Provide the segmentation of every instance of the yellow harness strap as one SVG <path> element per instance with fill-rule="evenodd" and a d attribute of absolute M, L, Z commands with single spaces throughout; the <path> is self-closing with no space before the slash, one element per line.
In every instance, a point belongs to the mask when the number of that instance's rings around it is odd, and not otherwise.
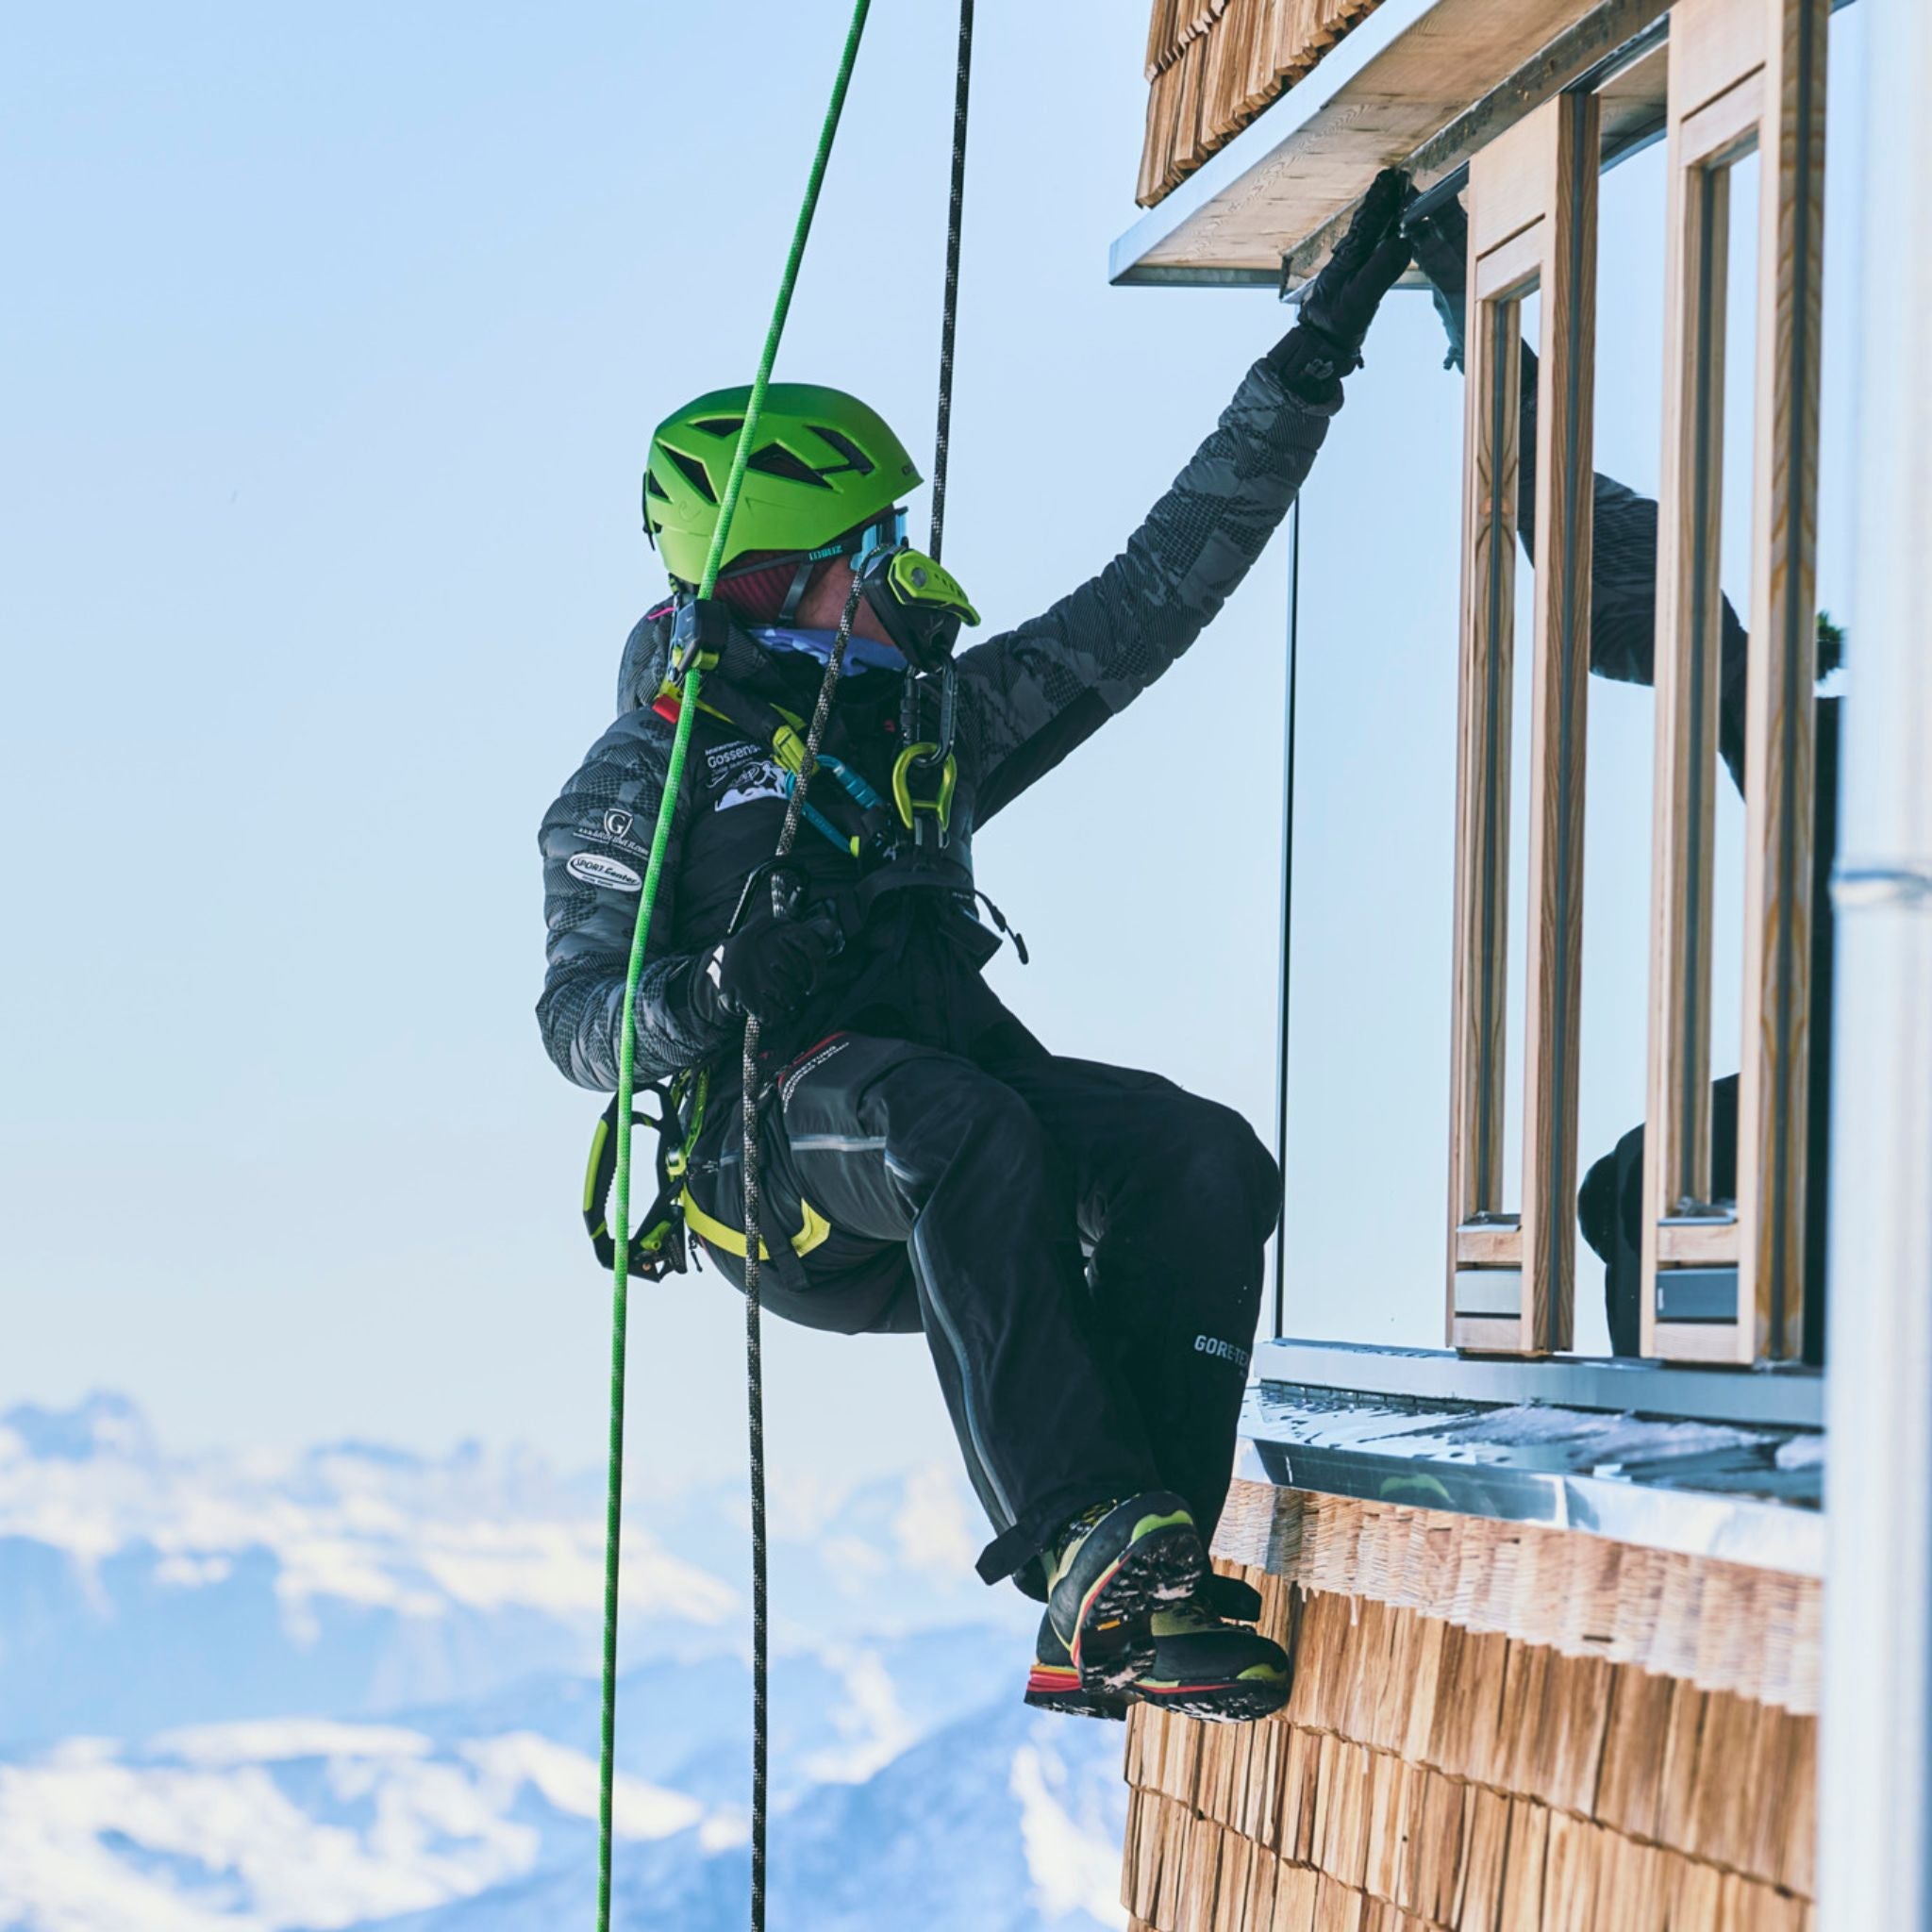
<path fill-rule="evenodd" d="M 747 1241 L 743 1230 L 710 1217 L 698 1206 L 687 1187 L 679 1196 L 686 1224 L 710 1245 L 742 1258 L 747 1252 Z M 801 1196 L 803 1225 L 790 1241 L 794 1254 L 801 1257 L 819 1247 L 833 1232 L 830 1221 Z M 770 1249 L 760 1238 L 760 1260 L 770 1260 Z"/>

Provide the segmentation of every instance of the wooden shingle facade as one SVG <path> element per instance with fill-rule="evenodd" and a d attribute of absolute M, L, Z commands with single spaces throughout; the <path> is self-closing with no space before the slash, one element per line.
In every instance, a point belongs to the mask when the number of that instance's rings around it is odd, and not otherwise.
<path fill-rule="evenodd" d="M 1379 4 L 1381 0 L 1157 0 L 1150 18 L 1146 67 L 1149 89 L 1145 137 L 1136 199 L 1151 208 L 1319 61 L 1322 56 Z"/>
<path fill-rule="evenodd" d="M 1281 1717 L 1265 1724 L 1223 1727 L 1142 1708 L 1132 1715 L 1125 1757 L 1131 1796 L 1122 1895 L 1136 1932 L 1807 1932 L 1814 1884 L 1819 1583 L 1709 1557 L 1629 1547 L 1592 1535 L 1240 1483 L 1219 1545 L 1221 1566 L 1260 1588 L 1266 1629 L 1295 1659 L 1295 1691 Z"/>
<path fill-rule="evenodd" d="M 1932 1707 L 1924 1695 L 1932 1575 L 1926 1149 L 1932 1147 L 1927 739 L 1932 686 L 1922 625 L 1932 413 L 1932 10 L 1921 0 L 1153 0 L 1140 215 L 1111 244 L 1114 286 L 1306 291 L 1381 168 L 1402 167 L 1430 214 L 1457 197 L 1467 217 L 1461 587 L 1436 641 L 1457 667 L 1457 863 L 1446 1196 L 1406 1190 L 1389 1212 L 1443 1218 L 1443 1348 L 1307 1341 L 1263 1340 L 1219 1560 L 1257 1581 L 1297 1676 L 1286 1712 L 1244 1730 L 1137 1711 L 1128 1729 L 1125 1907 L 1147 1932 L 1860 1932 L 1932 1923 Z M 1644 1158 L 1621 1171 L 1617 1357 L 1576 1357 L 1578 1133 L 1586 1033 L 1578 1024 L 1595 531 L 1593 432 L 1650 394 L 1599 384 L 1599 333 L 1627 373 L 1638 255 L 1662 265 L 1655 414 L 1658 475 Z M 1724 598 L 1746 632 L 1742 709 L 1741 943 L 1718 943 L 1714 824 Z M 1820 690 L 1820 572 L 1858 620 L 1848 678 Z M 1821 448 L 1857 426 L 1830 519 L 1820 513 Z M 1646 151 L 1657 196 L 1597 184 Z M 1497 1179 L 1508 1108 L 1523 1124 L 1522 1181 Z M 1735 1064 L 1738 1130 L 1718 1132 L 1716 1091 Z M 1515 406 L 1535 353 L 1536 442 Z M 1833 1512 L 1824 1517 L 1828 1348 Z M 1526 987 L 1520 1028 L 1502 994 L 1511 973 Z M 1534 539 L 1520 484 L 1537 455 Z M 1534 586 L 1518 639 L 1514 572 Z M 1412 474 L 1391 439 L 1391 491 Z"/>

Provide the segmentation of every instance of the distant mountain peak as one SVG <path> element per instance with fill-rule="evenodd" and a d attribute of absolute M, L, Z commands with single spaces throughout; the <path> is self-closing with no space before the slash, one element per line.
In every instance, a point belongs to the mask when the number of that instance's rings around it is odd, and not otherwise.
<path fill-rule="evenodd" d="M 584 1921 L 595 1872 L 605 1531 L 601 1481 L 560 1477 L 529 1452 L 466 1445 L 434 1456 L 357 1440 L 302 1449 L 170 1454 L 125 1396 L 100 1392 L 71 1407 L 24 1405 L 0 1417 L 0 1927 L 6 1932 L 515 1932 Z M 922 1887 L 924 1932 L 1104 1932 L 1122 1924 L 1113 1898 L 1124 1803 L 1119 1730 L 1040 1716 L 1019 1701 L 1038 1608 L 1011 1591 L 986 1591 L 971 1567 L 981 1528 L 961 1474 L 941 1465 L 845 1484 L 775 1486 L 772 1517 L 774 1853 L 782 1916 L 841 1932 L 902 1932 L 908 1873 Z M 656 1491 L 626 1518 L 616 1816 L 625 1921 L 726 1932 L 741 1924 L 750 1706 L 741 1484 Z"/>

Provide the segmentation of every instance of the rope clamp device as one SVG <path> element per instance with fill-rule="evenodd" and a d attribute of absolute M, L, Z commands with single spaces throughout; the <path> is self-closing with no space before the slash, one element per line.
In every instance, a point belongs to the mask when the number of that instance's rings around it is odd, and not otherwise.
<path fill-rule="evenodd" d="M 678 604 L 674 616 L 671 641 L 671 664 L 674 678 L 681 682 L 693 668 L 703 674 L 717 669 L 729 644 L 732 627 L 729 608 L 716 599 L 693 596 Z"/>
<path fill-rule="evenodd" d="M 917 674 L 934 673 L 949 662 L 961 625 L 977 625 L 981 619 L 956 578 L 935 559 L 901 541 L 889 546 L 876 546 L 863 554 L 854 564 L 865 600 L 891 640 Z"/>

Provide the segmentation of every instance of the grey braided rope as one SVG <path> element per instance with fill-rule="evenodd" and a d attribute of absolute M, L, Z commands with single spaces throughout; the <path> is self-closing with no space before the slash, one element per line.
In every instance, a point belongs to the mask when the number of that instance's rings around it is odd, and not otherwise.
<path fill-rule="evenodd" d="M 752 1523 L 754 1727 L 751 1932 L 764 1932 L 766 1914 L 768 1748 L 768 1567 L 763 1441 L 760 1280 L 761 1259 L 758 1129 L 760 1020 L 752 1015 L 744 1029 L 741 1098 L 747 1390 Z M 929 553 L 938 562 L 942 547 L 962 222 L 974 0 L 961 0 L 939 380 Z M 804 755 L 791 793 L 774 857 L 782 861 L 793 847 L 861 593 L 856 581 L 844 606 L 808 731 Z"/>
<path fill-rule="evenodd" d="M 937 415 L 936 442 L 933 471 L 929 554 L 936 562 L 941 558 L 949 446 L 950 421 L 961 240 L 974 10 L 974 0 L 961 0 L 960 10 Z"/>
<path fill-rule="evenodd" d="M 750 1479 L 753 1602 L 753 1689 L 754 1721 L 751 1836 L 751 1924 L 754 1932 L 764 1932 L 766 1892 L 768 1760 L 768 1570 L 762 1398 L 760 1278 L 761 1252 L 758 1142 L 760 1019 L 748 1016 L 743 1034 L 741 1103 L 747 1394 Z M 793 847 L 861 592 L 855 579 L 831 648 L 774 854 L 781 862 Z"/>

